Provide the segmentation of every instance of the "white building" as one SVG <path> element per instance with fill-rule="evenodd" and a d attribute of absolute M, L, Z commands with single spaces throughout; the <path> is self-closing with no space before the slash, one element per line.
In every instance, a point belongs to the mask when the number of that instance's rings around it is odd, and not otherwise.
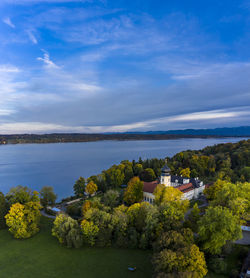
<path fill-rule="evenodd" d="M 158 184 L 162 184 L 166 186 L 171 186 L 180 190 L 183 194 L 183 199 L 187 199 L 189 200 L 198 198 L 201 195 L 205 188 L 205 186 L 202 181 L 201 181 L 197 178 L 188 178 L 180 176 L 171 175 L 170 173 L 171 171 L 169 167 L 165 164 L 161 171 L 160 181 L 146 182 L 144 182 L 143 192 L 143 196 L 144 196 L 143 200 L 150 203 L 153 203 L 154 199 L 154 195 L 153 193 Z"/>

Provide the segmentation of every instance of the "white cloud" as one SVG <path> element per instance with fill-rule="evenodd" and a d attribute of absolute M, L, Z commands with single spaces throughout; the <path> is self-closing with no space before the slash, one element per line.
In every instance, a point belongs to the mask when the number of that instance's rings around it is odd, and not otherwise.
<path fill-rule="evenodd" d="M 12 28 L 15 28 L 15 25 L 14 25 L 9 17 L 7 17 L 3 19 L 3 22 Z"/>
<path fill-rule="evenodd" d="M 45 52 L 47 51 L 42 51 L 44 52 L 43 59 L 42 57 L 38 57 L 37 60 L 42 61 L 43 61 L 46 67 L 50 69 L 56 69 L 61 68 L 55 64 L 50 58 L 49 53 Z"/>
<path fill-rule="evenodd" d="M 187 121 L 219 120 L 225 118 L 230 118 L 232 119 L 250 115 L 249 107 L 245 107 L 241 112 L 240 109 L 231 109 L 231 111 L 222 110 L 206 111 L 197 113 L 193 113 L 181 115 L 170 117 L 159 118 L 142 122 L 138 122 L 127 124 L 120 125 L 100 126 L 101 125 L 95 126 L 96 125 L 90 126 L 75 126 L 56 124 L 52 123 L 34 122 L 27 122 L 5 123 L 0 124 L 0 134 L 28 133 L 34 133 L 67 132 L 92 133 L 115 132 L 123 132 L 137 130 L 147 130 L 159 124 L 165 124 L 170 122 Z M 1 109 L 0 114 L 1 116 Z"/>
<path fill-rule="evenodd" d="M 20 71 L 17 67 L 9 65 L 0 65 L 0 72 L 3 73 L 16 73 Z"/>
<path fill-rule="evenodd" d="M 36 38 L 32 32 L 33 31 L 28 30 L 27 33 L 29 37 L 29 38 L 33 44 L 37 44 L 38 42 Z"/>

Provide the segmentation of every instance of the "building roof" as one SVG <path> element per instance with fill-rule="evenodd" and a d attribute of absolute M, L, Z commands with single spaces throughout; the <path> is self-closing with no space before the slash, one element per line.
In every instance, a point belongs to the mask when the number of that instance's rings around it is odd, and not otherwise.
<path fill-rule="evenodd" d="M 144 191 L 142 192 L 153 193 L 155 189 L 159 183 L 157 179 L 156 181 L 150 182 L 144 182 L 143 190 Z"/>
<path fill-rule="evenodd" d="M 166 163 L 161 170 L 162 173 L 170 173 L 171 171 L 171 170 Z"/>
<path fill-rule="evenodd" d="M 186 183 L 188 184 L 183 184 L 175 188 L 178 189 L 182 192 L 184 193 L 188 192 L 195 189 L 194 188 L 194 187 L 192 183 Z"/>

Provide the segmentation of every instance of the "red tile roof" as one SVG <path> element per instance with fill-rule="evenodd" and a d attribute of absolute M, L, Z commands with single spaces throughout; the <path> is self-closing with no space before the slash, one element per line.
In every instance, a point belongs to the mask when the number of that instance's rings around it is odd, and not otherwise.
<path fill-rule="evenodd" d="M 144 192 L 153 193 L 155 189 L 159 183 L 157 179 L 156 181 L 150 182 L 144 182 L 143 190 Z"/>
<path fill-rule="evenodd" d="M 188 183 L 186 184 L 181 185 L 175 188 L 179 189 L 181 192 L 185 193 L 190 191 L 194 189 L 194 187 L 192 183 Z"/>

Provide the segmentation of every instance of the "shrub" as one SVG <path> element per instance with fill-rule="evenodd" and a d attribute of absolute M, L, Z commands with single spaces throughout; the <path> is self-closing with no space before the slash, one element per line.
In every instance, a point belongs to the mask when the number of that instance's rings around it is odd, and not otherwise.
<path fill-rule="evenodd" d="M 218 274 L 226 274 L 227 268 L 227 264 L 224 260 L 223 258 L 211 258 L 208 263 L 209 268 L 214 272 Z"/>

